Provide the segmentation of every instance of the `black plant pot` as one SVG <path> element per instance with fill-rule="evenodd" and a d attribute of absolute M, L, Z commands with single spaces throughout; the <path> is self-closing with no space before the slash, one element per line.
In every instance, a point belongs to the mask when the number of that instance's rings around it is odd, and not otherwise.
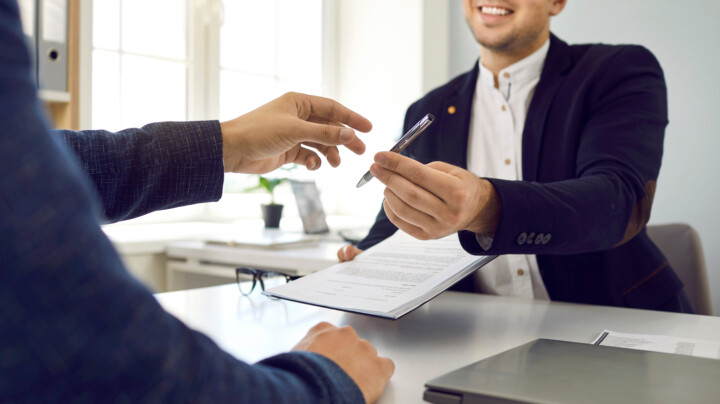
<path fill-rule="evenodd" d="M 277 204 L 273 204 L 265 205 L 261 205 L 263 215 L 263 219 L 265 223 L 265 228 L 279 228 L 279 225 L 282 214 L 283 206 L 285 205 Z"/>

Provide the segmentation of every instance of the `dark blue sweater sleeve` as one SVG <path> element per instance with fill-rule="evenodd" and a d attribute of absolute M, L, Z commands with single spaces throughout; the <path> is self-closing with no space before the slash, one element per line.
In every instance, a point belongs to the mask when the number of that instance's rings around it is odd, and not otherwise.
<path fill-rule="evenodd" d="M 150 292 L 126 271 L 112 245 L 100 229 L 99 219 L 105 215 L 103 207 L 93 196 L 95 186 L 77 162 L 76 156 L 59 136 L 52 136 L 45 121 L 31 79 L 29 57 L 24 46 L 16 0 L 0 0 L 0 165 L 0 362 L 0 402 L 231 402 L 275 403 L 362 402 L 362 394 L 346 373 L 325 357 L 310 353 L 287 353 L 270 358 L 254 365 L 242 363 L 223 351 L 206 336 L 190 329 L 162 309 Z"/>
<path fill-rule="evenodd" d="M 156 210 L 165 209 L 202 202 L 215 201 L 221 198 L 224 173 L 222 154 L 222 140 L 219 121 L 201 121 L 197 122 L 166 122 L 150 124 L 138 129 L 129 129 L 116 133 L 99 130 L 76 132 L 64 130 L 55 131 L 63 136 L 78 158 L 84 170 L 90 177 L 103 204 L 105 221 L 112 222 L 133 218 Z"/>

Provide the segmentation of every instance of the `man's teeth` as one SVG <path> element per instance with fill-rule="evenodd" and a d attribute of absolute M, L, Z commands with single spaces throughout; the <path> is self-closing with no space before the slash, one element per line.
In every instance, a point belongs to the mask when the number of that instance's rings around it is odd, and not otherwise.
<path fill-rule="evenodd" d="M 504 8 L 490 7 L 486 6 L 481 8 L 481 10 L 484 14 L 495 15 L 501 16 L 510 14 L 510 11 Z"/>

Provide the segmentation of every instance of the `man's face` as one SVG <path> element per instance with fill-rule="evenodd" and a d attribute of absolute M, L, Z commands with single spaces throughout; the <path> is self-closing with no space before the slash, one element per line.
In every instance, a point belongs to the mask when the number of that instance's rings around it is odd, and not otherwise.
<path fill-rule="evenodd" d="M 549 34 L 549 23 L 550 17 L 559 13 L 565 5 L 566 0 L 463 0 L 463 8 L 466 19 L 476 39 L 483 47 L 498 52 L 516 53 L 543 43 Z"/>

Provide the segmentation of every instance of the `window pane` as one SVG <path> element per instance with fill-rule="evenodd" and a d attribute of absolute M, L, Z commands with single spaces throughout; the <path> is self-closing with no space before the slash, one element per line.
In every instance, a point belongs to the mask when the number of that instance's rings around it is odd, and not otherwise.
<path fill-rule="evenodd" d="M 288 79 L 308 81 L 320 84 L 322 75 L 322 0 L 280 0 L 279 4 L 278 43 L 278 76 L 282 79 Z"/>
<path fill-rule="evenodd" d="M 121 86 L 122 98 L 121 105 L 122 111 L 121 124 L 125 127 L 134 127 L 157 121 L 177 121 L 186 119 L 186 67 L 184 63 L 174 62 L 131 55 L 123 55 L 122 60 Z"/>
<path fill-rule="evenodd" d="M 287 92 L 298 92 L 313 95 L 322 96 L 322 88 L 321 84 L 317 84 L 308 82 L 296 81 L 289 81 L 283 80 L 278 82 L 278 93 L 283 94 Z"/>
<path fill-rule="evenodd" d="M 123 0 L 122 11 L 122 47 L 124 51 L 162 57 L 184 60 L 186 56 L 186 1 L 182 0 Z"/>
<path fill-rule="evenodd" d="M 121 129 L 119 123 L 119 66 L 120 66 L 118 53 L 99 50 L 94 50 L 92 54 L 92 127 L 99 129 L 116 130 Z"/>
<path fill-rule="evenodd" d="M 220 60 L 222 67 L 240 70 L 246 73 L 251 73 L 275 76 L 276 34 L 276 0 L 225 0 L 224 5 L 224 22 L 221 29 Z"/>
<path fill-rule="evenodd" d="M 119 27 L 120 5 L 120 0 L 95 0 L 93 3 L 93 46 L 99 48 L 103 48 L 111 50 L 119 50 L 119 37 L 120 31 Z"/>
<path fill-rule="evenodd" d="M 274 79 L 267 77 L 248 75 L 231 71 L 221 71 L 220 76 L 220 120 L 226 120 L 231 119 L 250 111 L 271 100 L 278 97 L 280 94 Z"/>

